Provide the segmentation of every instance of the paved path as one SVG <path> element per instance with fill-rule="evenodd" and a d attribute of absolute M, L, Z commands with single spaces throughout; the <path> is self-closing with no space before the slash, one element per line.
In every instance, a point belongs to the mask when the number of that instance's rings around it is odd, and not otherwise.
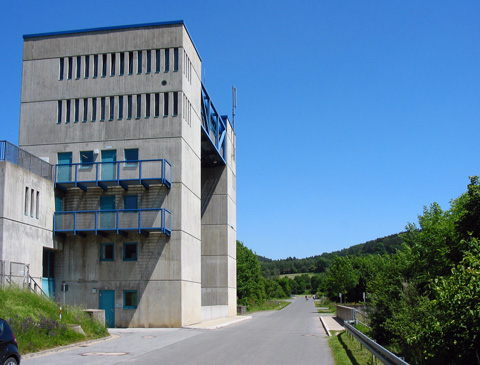
<path fill-rule="evenodd" d="M 278 364 L 309 363 L 333 365 L 333 359 L 327 343 L 327 338 L 312 300 L 294 299 L 292 304 L 280 311 L 261 312 L 254 314 L 252 319 L 214 330 L 200 329 L 114 329 L 110 331 L 117 338 L 83 347 L 78 347 L 36 358 L 26 359 L 21 364 L 33 365 L 57 363 L 78 364 L 100 364 L 104 365 L 126 363 L 161 364 Z"/>

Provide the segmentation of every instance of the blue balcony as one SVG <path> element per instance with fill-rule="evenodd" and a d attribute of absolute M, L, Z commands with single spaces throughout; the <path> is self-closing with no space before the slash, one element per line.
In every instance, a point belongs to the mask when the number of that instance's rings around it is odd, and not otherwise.
<path fill-rule="evenodd" d="M 74 187 L 78 187 L 85 191 L 90 187 L 100 187 L 106 190 L 110 186 L 121 186 L 127 190 L 130 185 L 142 185 L 147 189 L 152 185 L 164 185 L 170 188 L 172 176 L 171 165 L 166 159 L 156 159 L 150 160 L 104 162 L 82 163 L 59 164 L 55 165 L 55 186 L 63 190 Z"/>
<path fill-rule="evenodd" d="M 161 208 L 155 209 L 140 209 L 106 210 L 70 211 L 54 212 L 54 235 L 72 233 L 75 235 L 84 235 L 90 232 L 97 234 L 117 234 L 126 235 L 130 232 L 135 232 L 147 236 L 152 232 L 158 232 L 171 236 L 172 214 L 168 209 Z"/>

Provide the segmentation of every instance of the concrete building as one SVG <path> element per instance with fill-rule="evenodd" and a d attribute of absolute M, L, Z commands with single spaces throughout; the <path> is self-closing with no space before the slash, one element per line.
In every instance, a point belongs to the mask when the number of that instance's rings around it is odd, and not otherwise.
<path fill-rule="evenodd" d="M 45 197 L 39 200 L 41 209 L 45 209 L 47 231 L 53 217 L 52 236 L 41 238 L 44 264 L 54 268 L 53 278 L 44 282 L 45 290 L 53 294 L 58 301 L 106 310 L 107 323 L 113 327 L 177 327 L 236 314 L 236 203 L 235 134 L 232 124 L 226 116 L 219 115 L 201 82 L 201 60 L 182 21 L 31 35 L 24 36 L 24 44 L 19 147 L 53 165 L 53 182 L 50 191 L 47 183 L 36 191 L 45 191 Z M 28 196 L 21 185 L 17 196 Z M 55 213 L 48 218 L 48 209 Z"/>

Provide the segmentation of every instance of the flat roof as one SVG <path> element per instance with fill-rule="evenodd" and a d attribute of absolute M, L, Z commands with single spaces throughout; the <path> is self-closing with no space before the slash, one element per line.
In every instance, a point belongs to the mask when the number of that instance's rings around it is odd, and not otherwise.
<path fill-rule="evenodd" d="M 117 30 L 135 28 L 139 28 L 160 26 L 180 24 L 185 26 L 184 21 L 182 20 L 178 20 L 176 21 L 169 21 L 161 22 L 147 23 L 128 25 L 118 26 L 102 27 L 86 29 L 54 32 L 45 33 L 31 34 L 23 35 L 23 39 L 32 38 L 49 36 L 62 35 L 94 32 L 102 31 Z"/>

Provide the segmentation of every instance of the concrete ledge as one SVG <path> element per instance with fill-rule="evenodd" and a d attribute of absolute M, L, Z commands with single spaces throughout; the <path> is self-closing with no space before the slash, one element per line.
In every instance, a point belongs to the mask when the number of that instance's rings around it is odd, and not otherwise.
<path fill-rule="evenodd" d="M 224 327 L 247 320 L 253 318 L 250 316 L 236 316 L 232 317 L 228 317 L 210 321 L 202 322 L 197 324 L 186 326 L 182 327 L 184 328 L 193 329 L 204 329 L 211 330 L 220 328 Z"/>
<path fill-rule="evenodd" d="M 320 316 L 319 318 L 328 336 L 332 336 L 331 335 L 330 331 L 340 331 L 344 330 L 344 327 L 332 316 Z"/>

